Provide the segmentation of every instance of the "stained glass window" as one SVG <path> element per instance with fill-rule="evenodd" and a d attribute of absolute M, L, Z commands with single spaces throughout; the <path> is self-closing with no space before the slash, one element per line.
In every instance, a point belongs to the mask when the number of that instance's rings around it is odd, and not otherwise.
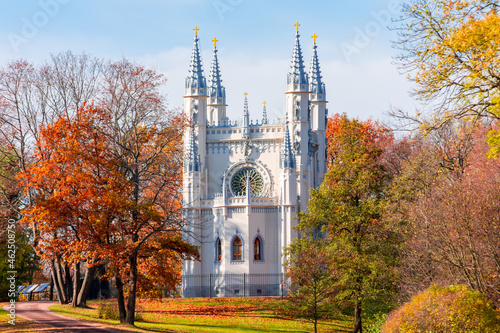
<path fill-rule="evenodd" d="M 264 186 L 264 182 L 263 178 L 259 172 L 253 168 L 247 167 L 248 168 L 243 168 L 237 171 L 232 178 L 231 183 L 231 187 L 234 195 L 239 196 L 245 196 L 247 189 L 247 183 L 251 184 L 250 185 L 250 192 L 251 196 L 258 196 L 262 193 Z"/>

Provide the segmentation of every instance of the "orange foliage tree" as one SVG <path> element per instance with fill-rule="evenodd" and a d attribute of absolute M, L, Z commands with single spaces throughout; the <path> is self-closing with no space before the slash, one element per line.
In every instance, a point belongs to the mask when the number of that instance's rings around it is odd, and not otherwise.
<path fill-rule="evenodd" d="M 27 185 L 38 193 L 36 203 L 27 209 L 25 223 L 38 223 L 40 231 L 39 247 L 44 257 L 54 263 L 55 275 L 60 275 L 57 264 L 61 260 L 74 265 L 74 292 L 78 289 L 79 265 L 83 262 L 91 268 L 98 264 L 105 264 L 116 279 L 121 322 L 130 321 L 130 314 L 134 319 L 138 272 L 141 266 L 147 276 L 160 263 L 176 261 L 186 257 L 196 257 L 197 250 L 182 240 L 179 233 L 182 227 L 180 183 L 181 179 L 180 148 L 181 130 L 180 121 L 174 118 L 168 123 L 147 127 L 141 121 L 131 132 L 116 134 L 116 114 L 111 113 L 111 109 L 85 106 L 79 109 L 71 121 L 63 115 L 54 125 L 49 125 L 40 132 L 40 140 L 36 154 L 39 161 L 33 164 L 22 176 Z M 123 288 L 127 284 L 129 295 L 126 309 Z M 161 275 L 180 274 L 180 270 L 172 269 Z M 88 284 L 84 283 L 84 288 L 78 290 L 84 294 Z M 128 155 L 127 150 L 135 151 L 136 155 Z"/>

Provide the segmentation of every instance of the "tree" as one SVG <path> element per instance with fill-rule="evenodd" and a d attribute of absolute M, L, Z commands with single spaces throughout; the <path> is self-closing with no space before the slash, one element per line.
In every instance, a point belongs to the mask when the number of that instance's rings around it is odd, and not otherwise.
<path fill-rule="evenodd" d="M 34 161 L 33 150 L 37 143 L 40 128 L 55 121 L 60 116 L 65 115 L 69 120 L 85 100 L 98 100 L 99 92 L 99 84 L 101 80 L 102 62 L 84 55 L 76 56 L 68 52 L 51 57 L 53 58 L 38 68 L 23 60 L 17 60 L 10 63 L 0 69 L 0 142 L 6 143 L 0 147 L 0 159 L 9 158 L 16 167 L 17 172 L 26 172 L 27 167 Z M 37 194 L 28 188 L 16 187 L 20 195 L 12 196 L 7 201 L 7 193 L 3 190 L 1 203 L 3 209 L 7 209 L 15 213 L 15 219 L 22 219 L 21 206 L 32 204 Z M 58 271 L 62 277 L 59 282 L 64 292 L 68 299 L 71 297 L 71 268 L 64 262 L 59 262 L 57 267 L 52 267 L 52 272 Z M 24 225 L 23 232 L 32 234 L 33 248 L 37 246 L 36 241 L 39 237 L 37 224 Z M 15 178 L 16 173 L 8 173 L 2 175 L 10 185 L 18 184 Z M 50 266 L 50 262 L 41 263 Z M 63 295 L 63 302 L 67 301 Z"/>
<path fill-rule="evenodd" d="M 25 186 L 39 192 L 34 205 L 25 211 L 25 223 L 38 223 L 40 231 L 39 249 L 43 254 L 43 259 L 54 262 L 56 282 L 63 279 L 57 263 L 62 260 L 74 266 L 73 305 L 84 305 L 86 293 L 92 281 L 93 271 L 98 264 L 105 263 L 117 280 L 119 309 L 121 321 L 133 324 L 139 264 L 142 258 L 148 259 L 145 265 L 163 262 L 178 262 L 182 259 L 197 255 L 197 249 L 183 241 L 179 234 L 182 223 L 179 187 L 180 170 L 179 145 L 182 130 L 175 118 L 169 123 L 148 128 L 144 126 L 144 119 L 140 119 L 131 138 L 117 142 L 115 115 L 110 110 L 84 106 L 78 110 L 71 121 L 65 116 L 41 131 L 36 154 L 37 162 L 32 164 L 23 175 Z M 119 155 L 115 149 L 118 144 L 137 151 L 136 160 L 125 161 L 126 156 Z M 88 268 L 83 286 L 78 285 L 80 265 L 83 261 Z M 128 284 L 129 297 L 126 309 L 123 289 L 124 282 Z M 139 173 L 134 179 L 133 171 Z M 62 289 L 60 295 L 65 295 Z"/>
<path fill-rule="evenodd" d="M 329 167 L 323 183 L 318 189 L 311 190 L 311 197 L 307 211 L 299 214 L 300 220 L 297 228 L 300 232 L 312 234 L 320 229 L 325 235 L 332 260 L 332 268 L 336 273 L 337 279 L 335 286 L 339 291 L 337 298 L 354 302 L 355 332 L 361 332 L 362 328 L 361 315 L 364 301 L 380 293 L 386 293 L 393 289 L 393 269 L 396 263 L 398 237 L 396 231 L 382 218 L 384 199 L 384 191 L 389 179 L 381 158 L 385 147 L 392 142 L 392 134 L 385 128 L 371 121 L 362 122 L 356 119 L 350 119 L 345 115 L 334 115 L 328 122 L 327 134 L 329 141 Z"/>
<path fill-rule="evenodd" d="M 500 18 L 497 13 L 499 6 L 498 1 L 488 0 L 469 1 L 465 0 L 416 0 L 403 6 L 401 23 L 397 29 L 399 33 L 399 41 L 394 44 L 401 52 L 398 61 L 401 69 L 408 73 L 409 78 L 416 83 L 415 94 L 425 105 L 425 111 L 419 113 L 414 117 L 401 111 L 392 113 L 397 117 L 412 120 L 423 125 L 427 129 L 435 129 L 453 120 L 465 119 L 474 123 L 481 118 L 500 119 L 500 65 Z M 498 144 L 498 130 L 489 134 L 497 137 L 490 143 Z"/>
<path fill-rule="evenodd" d="M 76 117 L 71 121 L 64 115 L 52 125 L 48 125 L 41 129 L 34 155 L 36 161 L 27 167 L 26 172 L 20 175 L 26 187 L 38 193 L 32 205 L 23 211 L 25 217 L 21 222 L 26 225 L 37 224 L 39 231 L 36 248 L 44 262 L 52 263 L 54 281 L 61 303 L 67 303 L 71 298 L 74 306 L 85 306 L 86 296 L 92 283 L 95 266 L 110 253 L 105 253 L 102 247 L 106 242 L 106 236 L 112 234 L 112 219 L 119 215 L 124 207 L 124 194 L 131 183 L 117 171 L 117 163 L 110 151 L 109 142 L 106 135 L 99 131 L 106 117 L 105 111 L 91 107 L 84 107 L 76 111 Z M 82 263 L 88 267 L 83 286 L 80 283 L 80 270 Z M 69 266 L 74 266 L 72 291 L 70 287 Z"/>
<path fill-rule="evenodd" d="M 332 260 L 323 240 L 307 238 L 295 239 L 286 251 L 287 262 L 285 264 L 287 276 L 292 282 L 288 289 L 290 306 L 287 310 L 309 319 L 314 323 L 314 332 L 317 332 L 318 319 L 320 319 L 331 312 L 333 298 L 338 292 L 336 284 L 337 277 L 335 273 L 332 269 Z"/>
<path fill-rule="evenodd" d="M 109 127 L 113 154 L 119 162 L 119 171 L 131 181 L 132 187 L 128 194 L 127 201 L 131 205 L 126 218 L 118 225 L 119 231 L 117 239 L 125 245 L 120 252 L 122 256 L 119 263 L 126 263 L 126 270 L 115 265 L 119 306 L 122 322 L 133 325 L 134 321 L 138 275 L 138 260 L 141 249 L 147 242 L 164 233 L 179 232 L 183 226 L 181 189 L 182 175 L 182 120 L 164 109 L 163 99 L 158 90 L 164 81 L 163 77 L 155 72 L 133 64 L 125 60 L 110 64 L 105 75 L 106 79 L 105 88 L 109 93 L 104 100 L 105 106 L 113 118 Z M 129 296 L 126 309 L 124 304 L 122 279 L 127 279 Z M 189 251 L 188 256 L 196 257 L 197 251 L 194 247 L 185 245 Z"/>
<path fill-rule="evenodd" d="M 500 193 L 499 188 L 500 165 L 498 160 L 486 158 L 487 146 L 483 139 L 488 127 L 476 128 L 474 135 L 467 139 L 468 143 L 456 144 L 448 137 L 446 143 L 442 134 L 438 141 L 433 143 L 431 137 L 419 138 L 420 143 L 416 148 L 412 157 L 403 165 L 401 174 L 394 180 L 391 192 L 399 207 L 400 215 L 404 215 L 407 222 L 405 245 L 402 251 L 402 264 L 400 268 L 406 293 L 410 295 L 425 289 L 434 283 L 463 284 L 481 292 L 497 303 L 500 298 L 500 287 L 498 259 L 500 255 L 498 228 L 500 228 L 498 214 Z M 450 155 L 443 154 L 444 146 L 453 147 L 470 147 L 467 155 L 462 155 L 463 150 L 456 150 L 457 158 L 449 159 Z M 413 196 L 402 197 L 401 193 L 412 192 Z M 462 163 L 446 163 L 451 160 L 462 161 Z M 417 163 L 422 167 L 414 167 Z M 456 132 L 461 132 L 459 127 Z"/>

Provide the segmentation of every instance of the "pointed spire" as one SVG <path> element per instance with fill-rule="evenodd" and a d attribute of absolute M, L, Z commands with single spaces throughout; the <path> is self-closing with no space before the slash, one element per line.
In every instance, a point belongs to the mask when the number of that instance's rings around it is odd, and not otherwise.
<path fill-rule="evenodd" d="M 188 155 L 185 163 L 186 165 L 187 171 L 193 172 L 198 171 L 200 171 L 200 160 L 195 139 L 195 137 L 194 126 L 190 126 L 190 139 L 188 151 Z"/>
<path fill-rule="evenodd" d="M 263 103 L 263 114 L 262 123 L 263 125 L 267 125 L 268 123 L 267 113 L 266 106 L 267 102 L 265 100 Z"/>
<path fill-rule="evenodd" d="M 299 37 L 299 28 L 300 24 L 296 23 L 295 28 L 296 26 L 295 42 L 290 73 L 288 75 L 288 79 L 287 81 L 288 85 L 292 84 L 292 90 L 297 91 L 307 91 L 308 87 L 308 79 L 307 74 L 305 71 L 304 63 L 302 54 L 301 49 Z M 304 83 L 307 86 L 303 87 Z"/>
<path fill-rule="evenodd" d="M 281 166 L 284 169 L 288 168 L 293 169 L 294 169 L 296 164 L 295 161 L 295 157 L 292 148 L 289 130 L 289 124 L 287 120 L 285 127 L 284 140 L 284 142 L 282 155 Z"/>
<path fill-rule="evenodd" d="M 186 89 L 190 89 L 189 94 L 200 95 L 206 95 L 206 80 L 204 76 L 203 68 L 202 63 L 201 56 L 199 48 L 197 33 L 199 29 L 195 26 L 195 32 L 194 43 L 190 65 L 188 78 L 186 78 L 185 87 Z"/>
<path fill-rule="evenodd" d="M 220 72 L 219 64 L 217 54 L 218 51 L 216 47 L 218 40 L 215 38 L 211 41 L 214 42 L 213 57 L 211 65 L 210 73 L 209 78 L 209 88 L 210 104 L 226 104 L 226 96 L 225 89 L 222 85 L 222 82 Z"/>
<path fill-rule="evenodd" d="M 314 99 L 325 100 L 325 94 L 326 92 L 325 85 L 322 81 L 322 79 L 320 67 L 317 52 L 316 37 L 317 39 L 316 33 L 312 36 L 313 40 L 313 53 L 311 61 L 310 72 L 310 86 L 309 88 L 312 94 Z"/>
<path fill-rule="evenodd" d="M 243 138 L 248 138 L 249 136 L 249 132 L 248 128 L 250 124 L 249 121 L 249 114 L 248 101 L 247 97 L 248 93 L 246 92 L 243 94 L 245 95 L 244 102 L 244 111 L 243 118 L 244 116 L 243 123 Z"/>

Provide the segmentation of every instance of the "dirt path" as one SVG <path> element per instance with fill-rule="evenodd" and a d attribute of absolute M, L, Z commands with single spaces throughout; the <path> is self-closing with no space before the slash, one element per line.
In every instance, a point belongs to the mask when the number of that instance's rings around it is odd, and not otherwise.
<path fill-rule="evenodd" d="M 81 333 L 108 333 L 115 332 L 117 331 L 104 329 L 89 323 L 84 322 L 57 314 L 48 309 L 48 307 L 56 302 L 50 301 L 33 301 L 31 302 L 16 302 L 16 315 L 32 321 L 50 326 L 58 329 L 62 329 L 68 332 Z M 3 308 L 8 311 L 7 307 Z"/>

